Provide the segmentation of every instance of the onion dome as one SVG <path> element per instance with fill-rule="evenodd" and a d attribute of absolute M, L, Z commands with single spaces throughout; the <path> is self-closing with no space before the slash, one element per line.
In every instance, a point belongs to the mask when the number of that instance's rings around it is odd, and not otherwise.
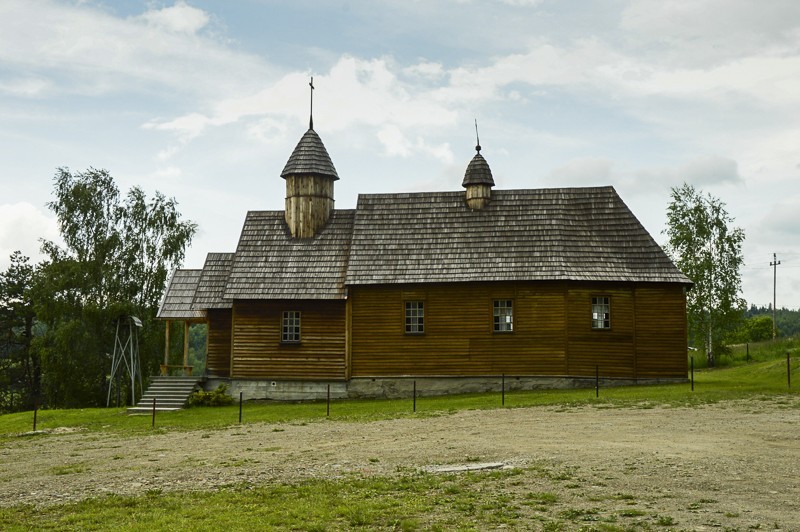
<path fill-rule="evenodd" d="M 470 162 L 466 170 L 462 185 L 465 188 L 471 185 L 484 185 L 495 186 L 490 167 L 484 157 L 480 154 L 481 146 L 478 144 L 476 148 L 477 153 Z"/>
<path fill-rule="evenodd" d="M 333 180 L 338 180 L 339 178 L 331 159 L 325 147 L 317 133 L 311 127 L 300 140 L 292 153 L 281 174 L 282 179 L 294 175 L 313 175 L 331 178 Z"/>

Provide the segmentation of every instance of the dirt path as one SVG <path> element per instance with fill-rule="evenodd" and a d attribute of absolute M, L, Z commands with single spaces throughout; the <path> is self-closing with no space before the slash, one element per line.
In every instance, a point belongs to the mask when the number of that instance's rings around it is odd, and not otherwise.
<path fill-rule="evenodd" d="M 111 493 L 134 494 L 149 489 L 171 490 L 210 489 L 241 482 L 257 484 L 314 477 L 333 478 L 347 474 L 386 475 L 435 465 L 498 461 L 516 467 L 563 472 L 559 481 L 530 474 L 529 483 L 536 483 L 567 498 L 584 499 L 591 493 L 631 493 L 642 499 L 651 510 L 675 517 L 681 528 L 706 529 L 722 526 L 743 529 L 754 527 L 800 530 L 800 397 L 764 401 L 740 402 L 693 408 L 533 408 L 462 412 L 438 417 L 410 418 L 359 424 L 323 420 L 307 424 L 245 425 L 217 431 L 199 431 L 121 438 L 117 435 L 66 433 L 13 439 L 0 445 L 0 506 L 20 503 L 51 504 Z"/>

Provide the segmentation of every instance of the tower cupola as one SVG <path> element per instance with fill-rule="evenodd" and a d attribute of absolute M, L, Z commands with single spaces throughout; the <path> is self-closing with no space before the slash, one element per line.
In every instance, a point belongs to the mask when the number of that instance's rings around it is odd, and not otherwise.
<path fill-rule="evenodd" d="M 313 114 L 310 119 L 308 131 L 301 138 L 283 169 L 281 176 L 286 182 L 285 219 L 294 238 L 310 238 L 315 236 L 326 224 L 334 208 L 334 183 L 339 177 L 328 153 L 318 134 L 313 130 Z M 310 84 L 312 92 L 312 112 L 313 110 L 313 77 Z"/>
<path fill-rule="evenodd" d="M 476 154 L 470 162 L 466 170 L 462 185 L 466 189 L 465 193 L 465 197 L 467 205 L 470 209 L 482 209 L 487 206 L 491 198 L 491 188 L 495 185 L 489 164 L 480 153 L 481 147 L 478 139 L 476 146 Z M 477 122 L 476 124 L 476 139 L 477 137 Z"/>

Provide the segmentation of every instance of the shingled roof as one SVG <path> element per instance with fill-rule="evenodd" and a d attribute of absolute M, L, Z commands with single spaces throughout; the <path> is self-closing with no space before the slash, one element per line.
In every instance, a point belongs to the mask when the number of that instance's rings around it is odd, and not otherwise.
<path fill-rule="evenodd" d="M 487 161 L 480 153 L 480 144 L 476 148 L 477 153 L 470 162 L 466 170 L 464 178 L 461 186 L 466 187 L 469 185 L 488 185 L 493 186 L 495 185 L 490 168 Z"/>
<path fill-rule="evenodd" d="M 192 304 L 201 274 L 202 270 L 192 269 L 178 269 L 174 271 L 168 285 L 165 294 L 156 317 L 158 319 L 174 319 L 185 320 L 202 319 L 206 316 L 204 311 L 193 308 Z"/>
<path fill-rule="evenodd" d="M 481 210 L 471 210 L 465 206 L 463 192 L 360 195 L 358 203 L 346 281 L 349 285 L 481 281 L 552 280 L 597 281 L 691 282 L 675 266 L 611 187 L 494 191 L 491 204 Z"/>
<path fill-rule="evenodd" d="M 281 177 L 285 178 L 291 175 L 318 175 L 332 178 L 334 180 L 338 180 L 339 178 L 331 159 L 325 147 L 317 133 L 311 127 L 302 137 L 299 141 L 281 173 Z"/>
<path fill-rule="evenodd" d="M 236 253 L 209 253 L 203 270 L 177 270 L 172 278 L 157 317 L 164 319 L 201 319 L 205 314 L 199 309 L 230 308 L 233 299 L 345 299 L 347 285 L 396 284 L 490 281 L 559 281 L 656 282 L 691 284 L 690 280 L 679 271 L 611 187 L 494 191 L 492 202 L 482 210 L 467 209 L 462 192 L 359 195 L 357 210 L 335 210 L 324 229 L 312 239 L 292 239 L 282 211 L 252 211 L 247 214 Z"/>
<path fill-rule="evenodd" d="M 208 253 L 205 262 L 201 275 L 199 279 L 194 297 L 193 304 L 193 309 L 206 309 L 210 308 L 219 309 L 232 307 L 232 300 L 224 298 L 224 293 L 234 256 L 234 253 Z"/>
<path fill-rule="evenodd" d="M 353 228 L 354 210 L 335 210 L 325 226 L 314 238 L 300 239 L 292 238 L 285 221 L 283 211 L 250 211 L 247 215 L 232 265 L 224 297 L 228 299 L 342 299 L 346 298 L 344 282 Z"/>

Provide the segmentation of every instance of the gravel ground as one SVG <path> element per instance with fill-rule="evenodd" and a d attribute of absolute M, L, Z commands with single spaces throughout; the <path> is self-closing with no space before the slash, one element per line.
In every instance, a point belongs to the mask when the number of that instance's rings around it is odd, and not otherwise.
<path fill-rule="evenodd" d="M 691 408 L 656 408 L 545 407 L 463 412 L 438 416 L 355 423 L 322 420 L 305 424 L 246 424 L 225 429 L 167 433 L 130 437 L 56 429 L 49 434 L 12 438 L 0 443 L 0 505 L 28 504 L 47 505 L 109 494 L 136 494 L 148 490 L 209 490 L 240 483 L 258 485 L 311 478 L 337 478 L 348 475 L 391 475 L 443 465 L 499 462 L 525 470 L 522 489 L 556 492 L 565 504 L 590 505 L 619 493 L 632 494 L 649 512 L 670 516 L 680 529 L 767 529 L 800 530 L 800 397 L 775 398 L 745 402 L 730 402 Z M 539 474 L 543 470 L 569 472 L 560 479 Z"/>

